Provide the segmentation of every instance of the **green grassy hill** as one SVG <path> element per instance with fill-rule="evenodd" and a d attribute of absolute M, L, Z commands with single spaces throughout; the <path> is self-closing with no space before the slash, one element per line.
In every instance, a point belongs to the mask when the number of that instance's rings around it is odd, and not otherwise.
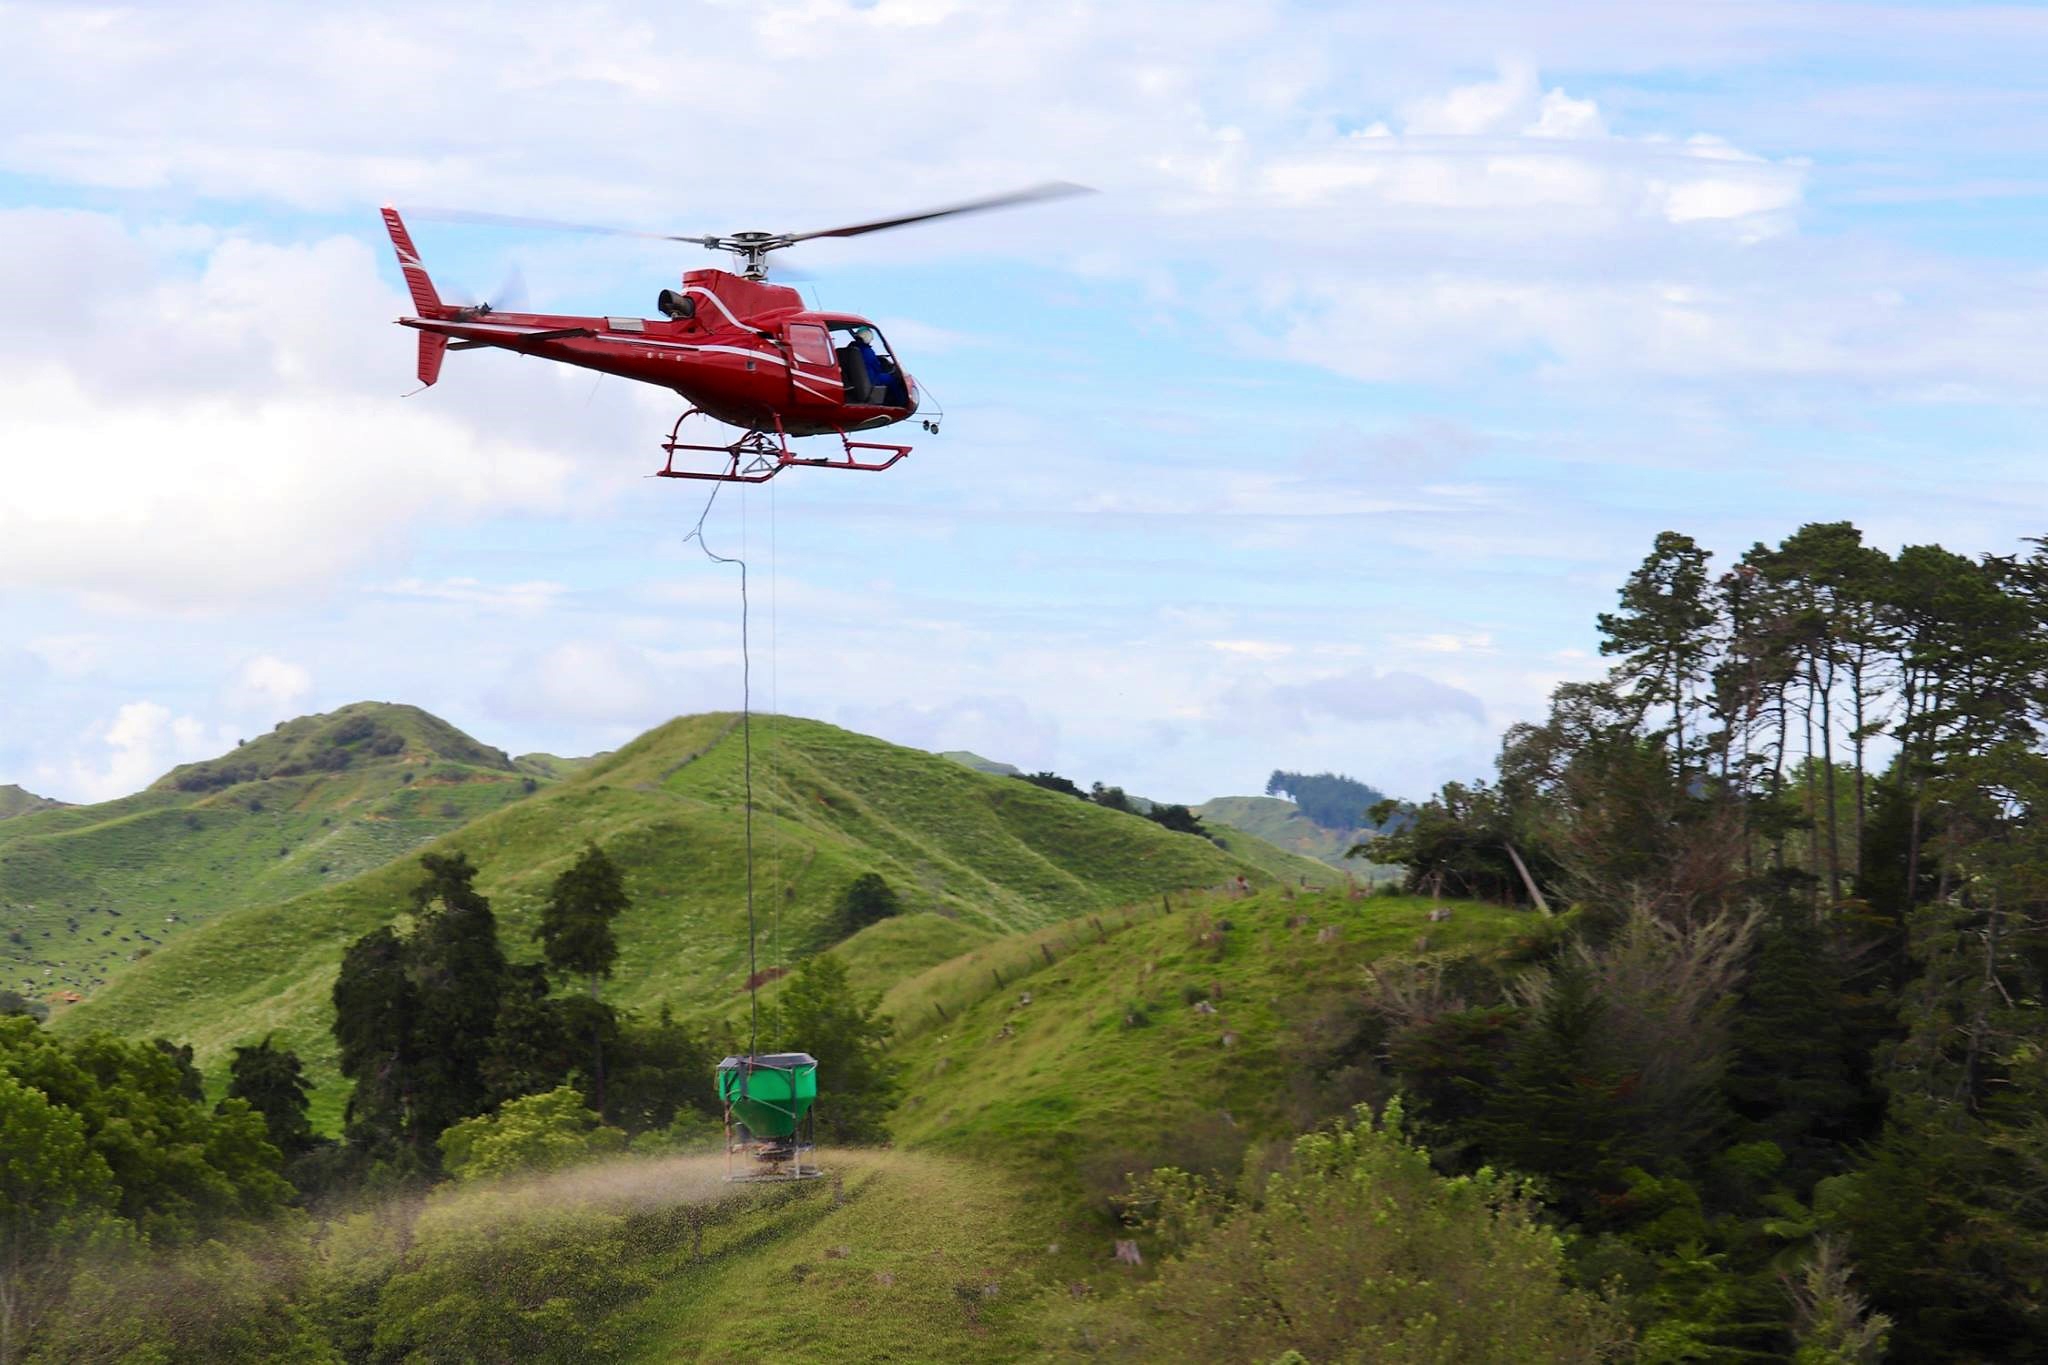
<path fill-rule="evenodd" d="M 1346 849 L 1372 837 L 1370 829 L 1329 830 L 1308 819 L 1294 802 L 1280 798 L 1260 796 L 1231 796 L 1211 799 L 1192 809 L 1207 823 L 1224 825 L 1250 834 L 1277 847 L 1367 879 L 1369 865 L 1362 860 L 1345 858 Z"/>
<path fill-rule="evenodd" d="M 987 758 L 970 751 L 940 751 L 938 756 L 990 775 L 1017 776 L 1021 774 L 1021 770 L 1010 764 Z"/>
<path fill-rule="evenodd" d="M 41 810 L 62 808 L 66 804 L 28 791 L 16 784 L 0 784 L 0 821 Z"/>
<path fill-rule="evenodd" d="M 756 718 L 753 729 L 757 903 L 763 966 L 791 961 L 819 947 L 833 902 L 854 877 L 873 870 L 888 879 L 905 902 L 906 921 L 847 949 L 861 979 L 877 985 L 955 955 L 976 941 L 1193 887 L 1220 886 L 1241 873 L 1265 884 L 1268 874 L 1208 841 L 1008 778 L 984 775 L 943 758 L 804 720 Z M 746 960 L 741 742 L 734 716 L 714 715 L 679 719 L 527 796 L 454 826 L 421 847 L 464 851 L 481 869 L 478 885 L 494 901 L 509 950 L 531 958 L 533 929 L 548 883 L 593 841 L 624 868 L 636 908 L 618 924 L 622 951 L 610 997 L 632 1008 L 668 1002 L 686 1016 L 722 1015 L 742 999 Z M 319 1115 L 331 1122 L 340 1102 L 327 1027 L 332 977 L 346 942 L 399 915 L 419 871 L 409 856 L 292 895 L 223 907 L 156 949 L 54 1020 L 57 1029 L 107 1028 L 129 1036 L 165 1035 L 190 1041 L 214 1073 L 228 1049 L 272 1033 L 306 1059 L 320 1080 Z M 143 816 L 181 821 L 188 812 L 154 808 L 178 794 L 154 790 L 132 799 Z"/>
<path fill-rule="evenodd" d="M 0 984 L 36 996 L 63 989 L 90 995 L 160 949 L 230 909 L 285 901 L 373 870 L 489 811 L 524 798 L 540 780 L 515 770 L 509 759 L 416 707 L 360 702 L 329 713 L 295 719 L 215 760 L 178 767 L 145 791 L 107 804 L 44 808 L 0 822 Z"/>

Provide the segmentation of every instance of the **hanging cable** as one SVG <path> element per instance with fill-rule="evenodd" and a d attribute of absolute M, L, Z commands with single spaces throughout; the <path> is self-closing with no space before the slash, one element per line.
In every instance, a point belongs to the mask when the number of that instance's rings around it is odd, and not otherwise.
<path fill-rule="evenodd" d="M 723 485 L 716 482 L 693 528 L 685 535 L 683 544 L 694 540 L 709 560 L 722 564 L 737 565 L 740 571 L 742 660 L 743 805 L 746 911 L 748 927 L 748 984 L 750 1009 L 748 1059 L 758 1055 L 758 974 L 756 964 L 756 935 L 753 836 L 753 805 L 751 747 L 751 673 L 749 627 L 748 570 L 744 555 L 744 502 L 743 507 L 743 557 L 721 556 L 710 548 L 704 536 L 704 525 Z"/>
<path fill-rule="evenodd" d="M 777 539 L 777 500 L 775 483 L 770 481 L 768 487 L 770 507 L 770 654 L 769 659 L 770 713 L 775 719 L 770 735 L 781 726 L 782 716 L 779 706 L 779 558 Z M 774 902 L 771 933 L 774 964 L 779 968 L 784 965 L 780 932 L 781 911 L 790 891 L 784 886 L 780 842 L 773 837 L 771 824 L 769 852 Z"/>

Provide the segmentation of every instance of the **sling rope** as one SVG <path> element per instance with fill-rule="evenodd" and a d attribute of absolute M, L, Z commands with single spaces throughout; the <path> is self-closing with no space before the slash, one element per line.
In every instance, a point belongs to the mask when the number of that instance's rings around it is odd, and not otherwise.
<path fill-rule="evenodd" d="M 769 729 L 771 738 L 779 727 L 781 715 L 779 707 L 779 557 L 777 541 L 777 503 L 775 482 L 769 481 L 768 488 L 770 515 L 769 590 L 770 622 L 769 659 L 770 713 L 779 723 Z M 781 911 L 790 893 L 784 884 L 780 841 L 773 837 L 771 821 L 768 849 L 774 900 L 771 934 L 773 964 L 779 968 L 785 965 L 780 930 Z"/>
<path fill-rule="evenodd" d="M 692 530 L 685 535 L 684 544 L 694 540 L 709 560 L 722 564 L 737 565 L 740 571 L 742 669 L 742 722 L 743 750 L 745 893 L 748 929 L 749 1040 L 747 1054 L 750 1061 L 758 1052 L 758 989 L 756 953 L 751 726 L 751 669 L 749 627 L 748 567 L 745 558 L 744 503 L 742 499 L 743 552 L 741 557 L 722 556 L 711 549 L 704 535 L 704 525 L 723 485 L 716 482 Z"/>

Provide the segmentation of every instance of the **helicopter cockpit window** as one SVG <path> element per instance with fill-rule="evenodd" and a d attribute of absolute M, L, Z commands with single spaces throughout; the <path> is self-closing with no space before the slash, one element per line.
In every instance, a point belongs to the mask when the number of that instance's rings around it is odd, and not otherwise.
<path fill-rule="evenodd" d="M 836 323 L 831 325 L 832 339 L 850 403 L 908 407 L 907 385 L 901 370 L 878 330 L 867 324 Z"/>
<path fill-rule="evenodd" d="M 806 364 L 828 366 L 836 363 L 836 355 L 823 328 L 812 324 L 793 324 L 787 329 L 792 350 L 799 361 Z"/>

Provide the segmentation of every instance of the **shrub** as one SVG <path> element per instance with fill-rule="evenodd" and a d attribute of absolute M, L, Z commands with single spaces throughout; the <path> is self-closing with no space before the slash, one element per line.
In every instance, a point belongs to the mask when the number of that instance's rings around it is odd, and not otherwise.
<path fill-rule="evenodd" d="M 1436 1174 L 1425 1151 L 1405 1139 L 1397 1101 L 1378 1125 L 1362 1110 L 1355 1122 L 1296 1140 L 1287 1168 L 1267 1175 L 1240 1201 L 1215 1182 L 1170 1168 L 1155 1172 L 1135 1191 L 1149 1206 L 1148 1222 L 1168 1254 L 1157 1281 L 1139 1294 L 1133 1307 L 1105 1306 L 1108 1329 L 1096 1335 L 1097 1343 L 1121 1348 L 1126 1358 L 1265 1362 L 1290 1349 L 1312 1360 L 1435 1361 L 1450 1360 L 1593 1361 L 1622 1344 L 1625 1330 L 1614 1310 L 1590 1294 L 1566 1287 L 1563 1248 L 1522 1183 L 1487 1170 L 1454 1179 Z"/>
<path fill-rule="evenodd" d="M 623 1151 L 627 1140 L 623 1131 L 603 1125 L 598 1115 L 586 1108 L 578 1090 L 564 1085 L 552 1091 L 506 1102 L 495 1114 L 468 1119 L 450 1126 L 438 1138 L 445 1168 L 459 1180 L 471 1180 L 521 1171 L 555 1169 L 590 1157 Z"/>

